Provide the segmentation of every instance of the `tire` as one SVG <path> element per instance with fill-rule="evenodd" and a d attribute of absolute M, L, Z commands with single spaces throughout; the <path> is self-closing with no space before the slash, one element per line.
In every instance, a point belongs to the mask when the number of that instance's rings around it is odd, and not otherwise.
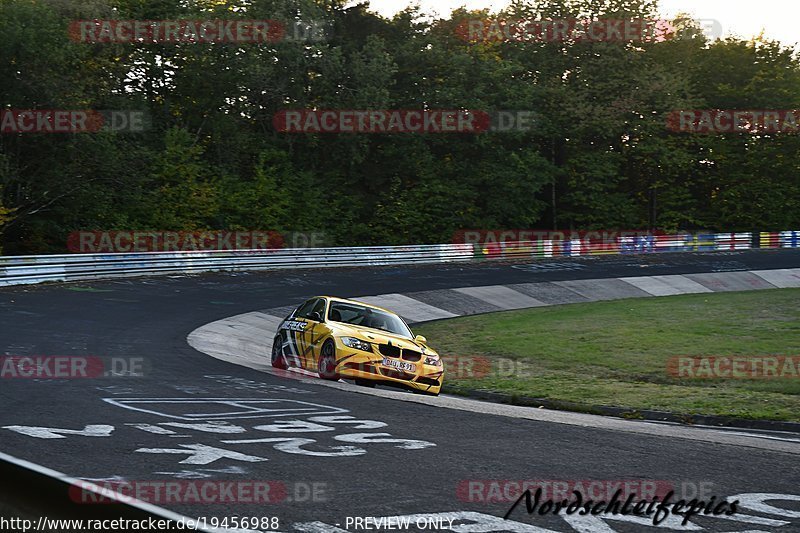
<path fill-rule="evenodd" d="M 335 358 L 335 346 L 332 339 L 328 339 L 323 345 L 318 360 L 318 372 L 321 378 L 324 379 L 333 381 L 337 381 L 341 378 L 335 371 L 335 367 L 336 363 Z"/>
<path fill-rule="evenodd" d="M 287 369 L 287 363 L 284 355 L 282 349 L 282 341 L 279 335 L 273 341 L 272 351 L 271 356 L 271 363 L 274 368 L 283 369 L 283 370 Z"/>

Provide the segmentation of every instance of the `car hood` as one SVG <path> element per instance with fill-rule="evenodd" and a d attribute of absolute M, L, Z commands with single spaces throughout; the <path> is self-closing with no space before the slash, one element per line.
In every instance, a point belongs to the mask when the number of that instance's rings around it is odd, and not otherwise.
<path fill-rule="evenodd" d="M 334 332 L 339 336 L 352 336 L 369 342 L 373 344 L 390 344 L 399 348 L 415 350 L 423 352 L 427 355 L 438 355 L 435 350 L 426 345 L 424 345 L 408 338 L 374 329 L 338 323 L 333 325 Z"/>

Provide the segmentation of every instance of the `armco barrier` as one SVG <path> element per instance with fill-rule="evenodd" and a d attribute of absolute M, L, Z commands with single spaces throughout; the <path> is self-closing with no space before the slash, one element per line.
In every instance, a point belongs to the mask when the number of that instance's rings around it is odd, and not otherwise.
<path fill-rule="evenodd" d="M 780 232 L 764 232 L 760 233 L 760 248 L 796 248 L 800 247 L 800 231 L 784 231 Z"/>
<path fill-rule="evenodd" d="M 441 244 L 406 246 L 259 250 L 120 253 L 0 257 L 0 285 L 30 284 L 51 281 L 68 281 L 130 276 L 221 271 L 240 271 L 293 268 L 312 268 L 354 266 L 372 266 L 419 263 L 439 263 L 471 260 L 474 254 L 472 244 Z"/>
<path fill-rule="evenodd" d="M 800 230 L 773 233 L 745 233 L 709 233 L 618 237 L 610 241 L 586 242 L 579 239 L 560 241 L 545 240 L 537 241 L 496 242 L 477 244 L 461 243 L 426 245 L 257 250 L 77 254 L 0 257 L 0 286 L 58 281 L 71 281 L 129 276 L 210 272 L 215 271 L 238 271 L 355 266 L 373 266 L 457 262 L 499 259 L 532 259 L 569 256 L 734 250 L 744 250 L 752 247 L 775 248 L 800 248 Z"/>

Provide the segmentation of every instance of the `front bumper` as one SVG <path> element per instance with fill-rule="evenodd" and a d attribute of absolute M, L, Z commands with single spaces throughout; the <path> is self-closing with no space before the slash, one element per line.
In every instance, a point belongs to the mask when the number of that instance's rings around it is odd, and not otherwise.
<path fill-rule="evenodd" d="M 337 373 L 344 378 L 363 379 L 397 385 L 407 388 L 433 394 L 439 394 L 443 382 L 444 374 L 444 367 L 425 364 L 424 358 L 413 363 L 415 370 L 404 370 L 384 364 L 384 358 L 404 362 L 401 358 L 387 357 L 379 353 L 356 350 L 343 345 L 337 339 L 336 343 L 337 353 Z M 373 351 L 377 349 L 373 344 Z"/>

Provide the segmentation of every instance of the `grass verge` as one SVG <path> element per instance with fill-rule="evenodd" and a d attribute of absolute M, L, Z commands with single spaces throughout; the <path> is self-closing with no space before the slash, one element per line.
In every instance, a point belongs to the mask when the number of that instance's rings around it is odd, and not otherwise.
<path fill-rule="evenodd" d="M 682 356 L 739 356 L 747 358 L 778 355 L 800 356 L 800 289 L 782 289 L 619 300 L 546 307 L 473 316 L 419 325 L 414 332 L 425 336 L 445 358 L 447 373 L 444 385 L 575 403 L 588 408 L 595 405 L 614 406 L 633 410 L 652 409 L 688 415 L 728 416 L 748 419 L 800 422 L 800 368 L 781 363 L 780 377 L 762 377 L 753 379 L 680 377 L 668 371 L 671 358 Z"/>

